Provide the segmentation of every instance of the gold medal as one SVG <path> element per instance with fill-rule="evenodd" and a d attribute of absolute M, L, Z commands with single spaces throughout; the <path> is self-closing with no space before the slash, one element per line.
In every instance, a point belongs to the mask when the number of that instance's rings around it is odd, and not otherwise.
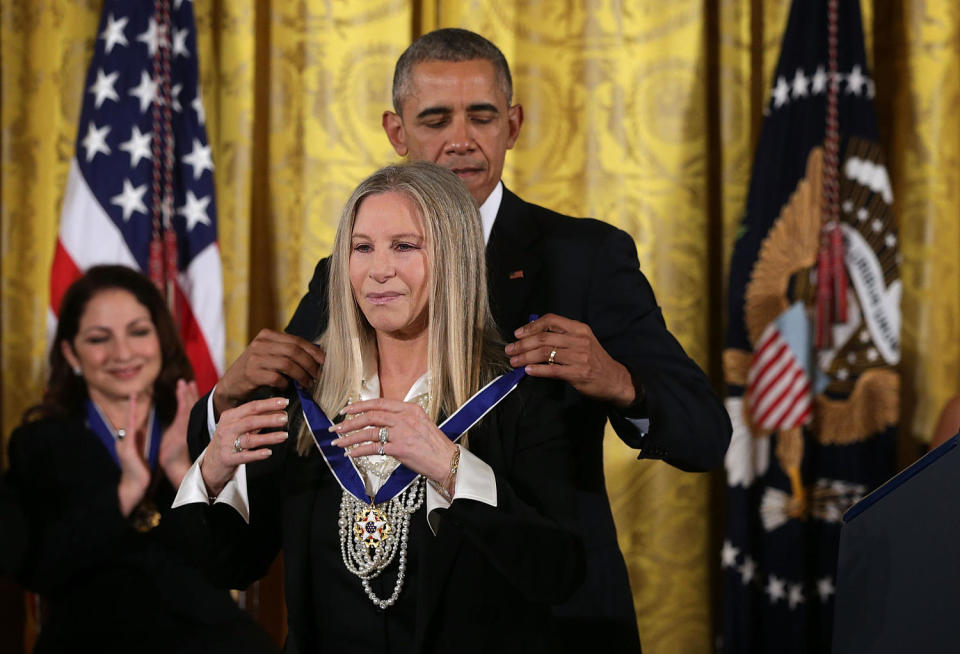
<path fill-rule="evenodd" d="M 363 508 L 355 514 L 354 535 L 358 541 L 369 547 L 377 548 L 391 536 L 392 528 L 384 512 L 373 504 Z"/>
<path fill-rule="evenodd" d="M 139 504 L 130 515 L 129 520 L 132 527 L 139 533 L 145 533 L 150 531 L 160 523 L 161 515 L 155 504 L 151 500 L 147 499 Z"/>

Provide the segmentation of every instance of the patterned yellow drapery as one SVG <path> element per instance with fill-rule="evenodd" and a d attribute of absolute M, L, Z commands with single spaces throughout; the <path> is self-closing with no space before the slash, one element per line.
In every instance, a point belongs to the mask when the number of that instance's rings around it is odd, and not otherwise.
<path fill-rule="evenodd" d="M 260 326 L 282 327 L 303 291 L 317 259 L 328 253 L 338 212 L 350 189 L 371 170 L 396 158 L 379 127 L 395 59 L 414 36 L 438 26 L 461 26 L 484 33 L 502 48 L 514 70 L 517 101 L 525 105 L 526 121 L 516 149 L 508 155 L 505 182 L 523 197 L 561 211 L 606 219 L 635 236 L 642 267 L 656 290 L 669 326 L 693 358 L 718 378 L 723 327 L 723 291 L 731 246 L 746 193 L 764 103 L 789 9 L 789 0 L 645 0 L 630 3 L 470 0 L 373 0 L 353 3 L 316 0 L 194 0 L 207 125 L 214 155 L 224 279 L 227 361 L 236 357 Z M 960 268 L 954 253 L 960 245 L 960 125 L 950 113 L 960 90 L 960 78 L 950 72 L 960 65 L 960 7 L 952 0 L 863 2 L 868 55 L 875 64 L 881 133 L 893 178 L 903 257 L 904 434 L 928 439 L 942 402 L 960 388 Z M 86 68 L 96 36 L 101 0 L 1 0 L 0 13 L 0 420 L 4 440 L 42 388 L 50 268 L 66 174 L 74 146 Z M 708 476 L 683 474 L 661 463 L 634 461 L 632 453 L 608 438 L 608 482 L 633 586 L 645 652 L 707 652 L 711 650 L 712 503 Z"/>

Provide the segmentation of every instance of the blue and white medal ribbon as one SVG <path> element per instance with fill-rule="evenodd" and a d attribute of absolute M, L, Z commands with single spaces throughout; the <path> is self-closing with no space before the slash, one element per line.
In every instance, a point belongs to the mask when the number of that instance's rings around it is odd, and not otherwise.
<path fill-rule="evenodd" d="M 344 449 L 331 443 L 341 435 L 327 431 L 333 423 L 302 388 L 294 382 L 301 403 L 303 414 L 318 447 L 329 468 L 343 489 L 364 503 L 370 501 L 362 478 L 352 458 L 347 456 Z M 518 368 L 494 379 L 470 398 L 466 403 L 440 425 L 439 429 L 454 443 L 511 392 L 526 374 L 523 368 Z M 399 495 L 417 479 L 419 474 L 400 464 L 376 493 L 372 503 L 378 505 Z"/>
<path fill-rule="evenodd" d="M 97 436 L 109 453 L 119 468 L 120 464 L 116 449 L 116 441 L 113 430 L 109 427 L 106 419 L 93 401 L 89 399 L 86 404 L 86 418 L 88 426 Z M 160 444 L 162 437 L 159 421 L 156 417 L 156 409 L 151 409 L 150 417 L 148 422 L 149 446 L 148 459 L 147 463 L 151 472 L 155 469 L 158 458 Z"/>

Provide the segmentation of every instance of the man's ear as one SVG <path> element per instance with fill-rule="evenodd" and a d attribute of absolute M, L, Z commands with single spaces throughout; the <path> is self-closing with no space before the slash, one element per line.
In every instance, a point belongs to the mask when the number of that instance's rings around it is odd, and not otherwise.
<path fill-rule="evenodd" d="M 79 361 L 76 356 L 70 343 L 63 339 L 60 343 L 61 351 L 69 366 L 73 369 L 77 369 L 79 366 Z"/>
<path fill-rule="evenodd" d="M 520 131 L 523 121 L 523 112 L 522 105 L 518 104 L 508 108 L 507 115 L 509 130 L 507 145 L 507 149 L 512 149 L 519 136 Z"/>
<path fill-rule="evenodd" d="M 392 146 L 399 156 L 406 156 L 408 152 L 408 148 L 406 142 L 406 137 L 402 119 L 400 115 L 392 111 L 387 110 L 383 112 L 382 119 L 382 126 Z"/>

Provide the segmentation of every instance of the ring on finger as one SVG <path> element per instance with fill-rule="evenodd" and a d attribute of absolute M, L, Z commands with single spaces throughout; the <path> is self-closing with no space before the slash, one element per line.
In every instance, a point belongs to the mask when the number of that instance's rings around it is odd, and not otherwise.
<path fill-rule="evenodd" d="M 384 449 L 384 445 L 382 444 L 381 443 L 378 447 L 378 453 L 380 456 L 384 456 L 385 454 Z"/>
<path fill-rule="evenodd" d="M 385 426 L 381 426 L 378 431 L 378 440 L 381 446 L 388 442 L 388 428 Z"/>
<path fill-rule="evenodd" d="M 242 452 L 244 448 L 241 447 L 241 436 L 237 436 L 233 443 L 234 453 L 238 453 Z"/>
<path fill-rule="evenodd" d="M 555 358 L 557 353 L 557 349 L 555 348 L 553 349 L 552 349 L 548 357 L 547 362 L 549 364 L 554 364 L 555 362 Z"/>

